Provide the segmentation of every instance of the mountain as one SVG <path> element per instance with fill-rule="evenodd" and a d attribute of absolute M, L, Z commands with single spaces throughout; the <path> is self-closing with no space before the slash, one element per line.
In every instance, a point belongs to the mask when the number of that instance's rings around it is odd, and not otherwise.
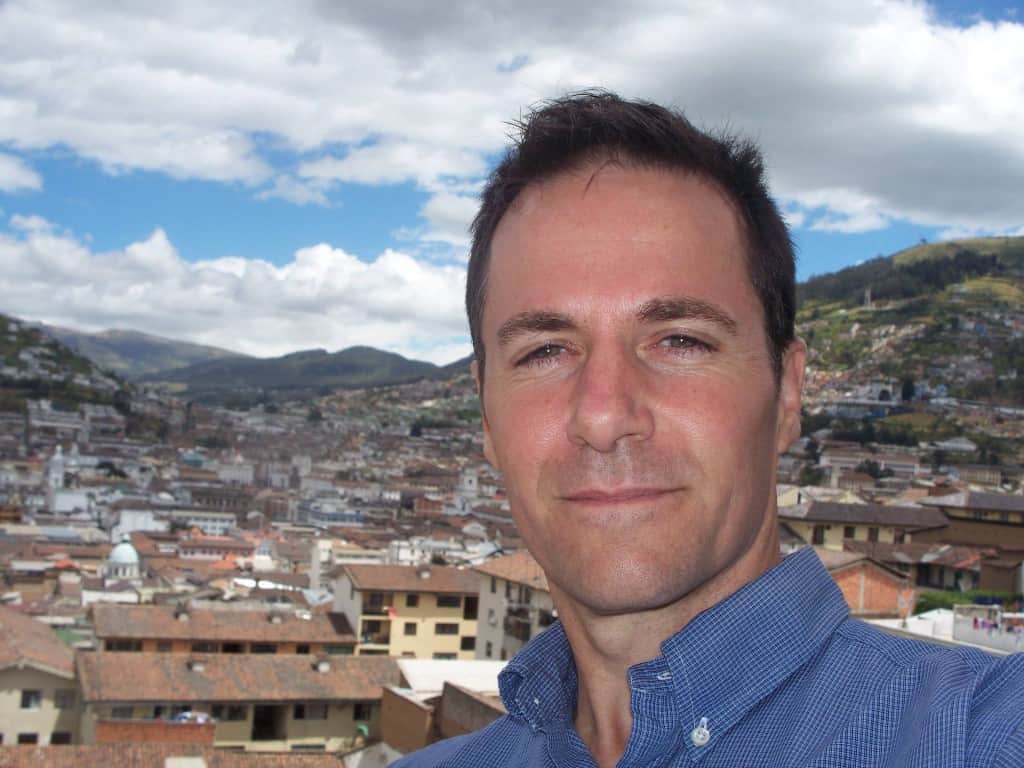
<path fill-rule="evenodd" d="M 809 342 L 811 368 L 832 381 L 862 382 L 881 379 L 916 382 L 956 397 L 1024 406 L 1024 237 L 968 239 L 916 246 L 888 257 L 880 257 L 829 275 L 812 278 L 799 286 L 798 333 Z"/>
<path fill-rule="evenodd" d="M 27 400 L 46 398 L 61 406 L 71 407 L 83 402 L 96 403 L 112 403 L 117 392 L 122 389 L 122 383 L 116 378 L 102 371 L 89 359 L 77 353 L 36 326 L 0 313 L 0 410 L 23 411 Z"/>
<path fill-rule="evenodd" d="M 272 392 L 279 398 L 303 397 L 336 389 L 398 384 L 424 379 L 447 378 L 458 363 L 442 368 L 427 362 L 410 360 L 399 355 L 364 346 L 356 346 L 333 353 L 320 349 L 297 352 L 274 358 L 230 358 L 207 361 L 180 368 L 144 375 L 141 380 L 176 385 L 194 399 L 221 400 L 229 393 L 251 395 Z"/>
<path fill-rule="evenodd" d="M 246 356 L 223 349 L 174 340 L 130 330 L 109 330 L 98 333 L 88 333 L 66 328 L 39 324 L 41 328 L 76 352 L 89 358 L 100 367 L 130 379 L 137 378 L 145 374 L 223 358 L 241 358 Z"/>

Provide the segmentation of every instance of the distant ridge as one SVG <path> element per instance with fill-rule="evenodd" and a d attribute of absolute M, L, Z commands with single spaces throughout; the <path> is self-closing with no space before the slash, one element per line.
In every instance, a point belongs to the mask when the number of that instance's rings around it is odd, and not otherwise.
<path fill-rule="evenodd" d="M 89 333 L 63 327 L 38 324 L 41 329 L 73 350 L 93 361 L 99 367 L 130 379 L 136 379 L 145 374 L 217 359 L 246 357 L 238 353 L 215 347 L 190 343 L 130 330 L 109 330 L 97 333 Z"/>
<path fill-rule="evenodd" d="M 366 346 L 355 346 L 333 353 L 320 349 L 299 351 L 272 358 L 223 358 L 145 375 L 140 380 L 176 385 L 190 397 L 206 400 L 220 400 L 228 391 L 243 394 L 269 393 L 277 397 L 302 397 L 326 392 L 334 389 L 379 386 L 406 383 L 423 379 L 444 379 L 469 370 L 469 357 L 443 367 L 426 362 L 407 359 L 400 355 Z"/>

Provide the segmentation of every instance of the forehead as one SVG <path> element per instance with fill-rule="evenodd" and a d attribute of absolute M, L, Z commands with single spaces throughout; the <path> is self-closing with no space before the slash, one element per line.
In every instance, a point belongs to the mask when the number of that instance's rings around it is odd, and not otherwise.
<path fill-rule="evenodd" d="M 714 185 L 691 174 L 657 168 L 641 168 L 606 164 L 589 166 L 558 175 L 547 181 L 527 187 L 499 223 L 492 241 L 484 328 L 503 321 L 497 316 L 537 308 L 566 311 L 594 309 L 593 304 L 634 306 L 655 296 L 682 294 L 726 305 L 736 313 L 760 315 L 760 305 L 748 275 L 744 241 L 735 208 Z"/>

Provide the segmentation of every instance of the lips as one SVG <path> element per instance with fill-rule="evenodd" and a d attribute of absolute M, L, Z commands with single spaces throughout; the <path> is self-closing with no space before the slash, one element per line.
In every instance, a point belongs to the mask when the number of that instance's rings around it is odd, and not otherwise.
<path fill-rule="evenodd" d="M 612 489 L 585 489 L 568 493 L 562 495 L 563 500 L 574 503 L 595 504 L 624 504 L 634 502 L 651 501 L 680 490 L 675 488 L 641 487 L 623 487 Z"/>

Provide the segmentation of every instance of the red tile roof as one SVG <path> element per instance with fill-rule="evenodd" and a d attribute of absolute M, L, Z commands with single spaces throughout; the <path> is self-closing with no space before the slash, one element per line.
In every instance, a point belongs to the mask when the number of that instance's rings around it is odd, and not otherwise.
<path fill-rule="evenodd" d="M 97 604 L 93 608 L 93 621 L 97 638 L 214 640 L 221 641 L 355 643 L 354 632 L 343 614 L 315 614 L 307 619 L 296 616 L 294 612 L 283 613 L 243 610 L 192 609 L 187 621 L 176 618 L 174 606 Z M 270 619 L 274 614 L 281 618 L 280 623 L 275 623 Z"/>
<path fill-rule="evenodd" d="M 474 594 L 479 592 L 479 577 L 471 570 L 458 569 L 453 567 L 362 564 L 350 564 L 343 567 L 343 572 L 348 574 L 357 590 L 387 592 L 412 592 Z"/>
<path fill-rule="evenodd" d="M 63 643 L 49 626 L 23 614 L 12 608 L 0 606 L 0 669 L 22 664 L 49 671 L 71 679 L 74 674 L 74 658 L 72 649 Z"/>
<path fill-rule="evenodd" d="M 528 586 L 534 589 L 549 591 L 545 574 L 537 562 L 527 550 L 522 550 L 511 554 L 488 560 L 475 568 L 478 572 Z"/>
<path fill-rule="evenodd" d="M 123 653 L 80 651 L 76 656 L 77 670 L 85 702 L 254 702 L 376 700 L 382 697 L 382 685 L 400 685 L 401 674 L 395 659 L 384 656 L 328 656 L 329 671 L 321 672 L 316 669 L 317 658 L 309 655 L 216 654 L 200 656 L 162 653 Z M 204 664 L 201 670 L 190 666 L 197 658 Z"/>

